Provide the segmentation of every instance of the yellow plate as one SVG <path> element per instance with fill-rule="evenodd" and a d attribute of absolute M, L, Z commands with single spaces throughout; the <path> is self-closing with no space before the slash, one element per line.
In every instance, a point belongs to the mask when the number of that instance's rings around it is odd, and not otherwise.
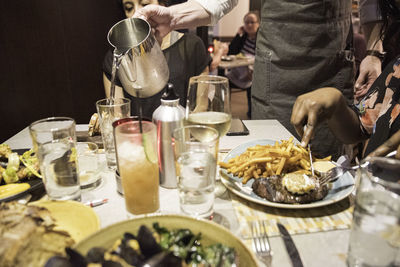
<path fill-rule="evenodd" d="M 49 210 L 52 216 L 56 221 L 57 226 L 54 228 L 57 230 L 62 230 L 68 232 L 71 236 L 77 243 L 93 233 L 100 229 L 100 224 L 99 219 L 97 215 L 93 210 L 93 209 L 78 202 L 74 201 L 38 201 L 28 204 L 33 206 L 43 207 Z"/>
<path fill-rule="evenodd" d="M 258 266 L 254 255 L 245 244 L 224 227 L 210 221 L 202 220 L 180 215 L 145 215 L 134 219 L 114 224 L 99 231 L 78 243 L 75 247 L 81 254 L 86 255 L 89 249 L 96 246 L 98 247 L 109 248 L 113 245 L 116 240 L 122 238 L 124 233 L 127 232 L 137 234 L 140 226 L 145 225 L 152 229 L 152 224 L 157 221 L 161 226 L 169 229 L 177 229 L 184 228 L 189 229 L 196 234 L 200 232 L 202 233 L 202 240 L 204 245 L 208 245 L 216 243 L 221 243 L 234 248 L 239 258 L 239 266 L 247 267 Z"/>

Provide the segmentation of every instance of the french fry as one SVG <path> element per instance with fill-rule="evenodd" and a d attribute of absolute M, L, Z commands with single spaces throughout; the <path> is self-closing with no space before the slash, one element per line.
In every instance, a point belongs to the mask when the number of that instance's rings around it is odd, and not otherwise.
<path fill-rule="evenodd" d="M 247 183 L 248 180 L 253 179 L 257 179 L 260 177 L 266 177 L 274 175 L 281 175 L 292 172 L 300 173 L 310 175 L 311 173 L 310 168 L 309 153 L 307 149 L 299 145 L 294 143 L 294 138 L 292 137 L 287 140 L 276 141 L 274 145 L 257 145 L 249 148 L 243 153 L 235 157 L 230 159 L 226 162 L 219 162 L 220 167 L 226 169 L 228 173 L 231 173 L 238 177 L 242 177 L 242 183 Z M 316 161 L 321 160 L 330 160 L 330 157 L 322 159 L 315 159 Z"/>
<path fill-rule="evenodd" d="M 219 165 L 223 168 L 227 169 L 231 167 L 231 164 L 230 164 L 223 162 L 219 162 Z"/>

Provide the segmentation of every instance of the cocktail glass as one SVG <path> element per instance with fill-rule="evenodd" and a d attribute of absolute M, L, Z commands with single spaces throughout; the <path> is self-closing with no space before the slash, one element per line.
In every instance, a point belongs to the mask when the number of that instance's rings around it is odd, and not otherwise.
<path fill-rule="evenodd" d="M 157 128 L 152 122 L 146 121 L 142 121 L 142 132 L 141 132 L 138 120 L 132 117 L 118 120 L 113 123 L 118 169 L 120 173 L 126 206 L 127 211 L 131 214 L 135 215 L 155 212 L 159 210 L 159 175 L 157 145 Z"/>

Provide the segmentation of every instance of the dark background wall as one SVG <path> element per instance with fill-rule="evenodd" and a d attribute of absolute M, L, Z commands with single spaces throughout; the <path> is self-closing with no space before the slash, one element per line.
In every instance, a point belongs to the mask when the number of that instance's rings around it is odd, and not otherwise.
<path fill-rule="evenodd" d="M 102 78 L 102 63 L 105 52 L 110 48 L 106 37 L 111 26 L 124 17 L 121 8 L 116 0 L 36 0 L 20 1 L 0 0 L 0 142 L 4 141 L 21 130 L 35 120 L 51 116 L 69 116 L 73 118 L 79 123 L 88 123 L 91 115 L 95 110 L 95 101 L 104 97 Z"/>

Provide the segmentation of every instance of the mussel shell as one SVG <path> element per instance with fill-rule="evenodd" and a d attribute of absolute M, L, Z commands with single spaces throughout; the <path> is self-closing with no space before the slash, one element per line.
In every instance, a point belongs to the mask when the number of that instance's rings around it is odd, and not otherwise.
<path fill-rule="evenodd" d="M 85 258 L 85 257 L 75 250 L 67 247 L 65 250 L 68 256 L 69 256 L 69 261 L 74 265 L 72 266 L 79 267 L 85 267 L 87 266 L 87 262 Z"/>
<path fill-rule="evenodd" d="M 101 247 L 93 247 L 87 252 L 86 257 L 87 261 L 90 262 L 95 263 L 99 263 L 103 262 L 104 258 L 104 255 L 106 251 L 106 249 Z"/>
<path fill-rule="evenodd" d="M 49 258 L 44 267 L 74 267 L 74 266 L 67 258 L 60 256 L 54 256 L 50 258 Z"/>
<path fill-rule="evenodd" d="M 138 241 L 142 254 L 144 255 L 146 259 L 158 253 L 162 250 L 160 245 L 157 242 L 153 236 L 153 234 L 146 226 L 142 225 L 139 230 L 137 237 L 137 241 Z"/>

